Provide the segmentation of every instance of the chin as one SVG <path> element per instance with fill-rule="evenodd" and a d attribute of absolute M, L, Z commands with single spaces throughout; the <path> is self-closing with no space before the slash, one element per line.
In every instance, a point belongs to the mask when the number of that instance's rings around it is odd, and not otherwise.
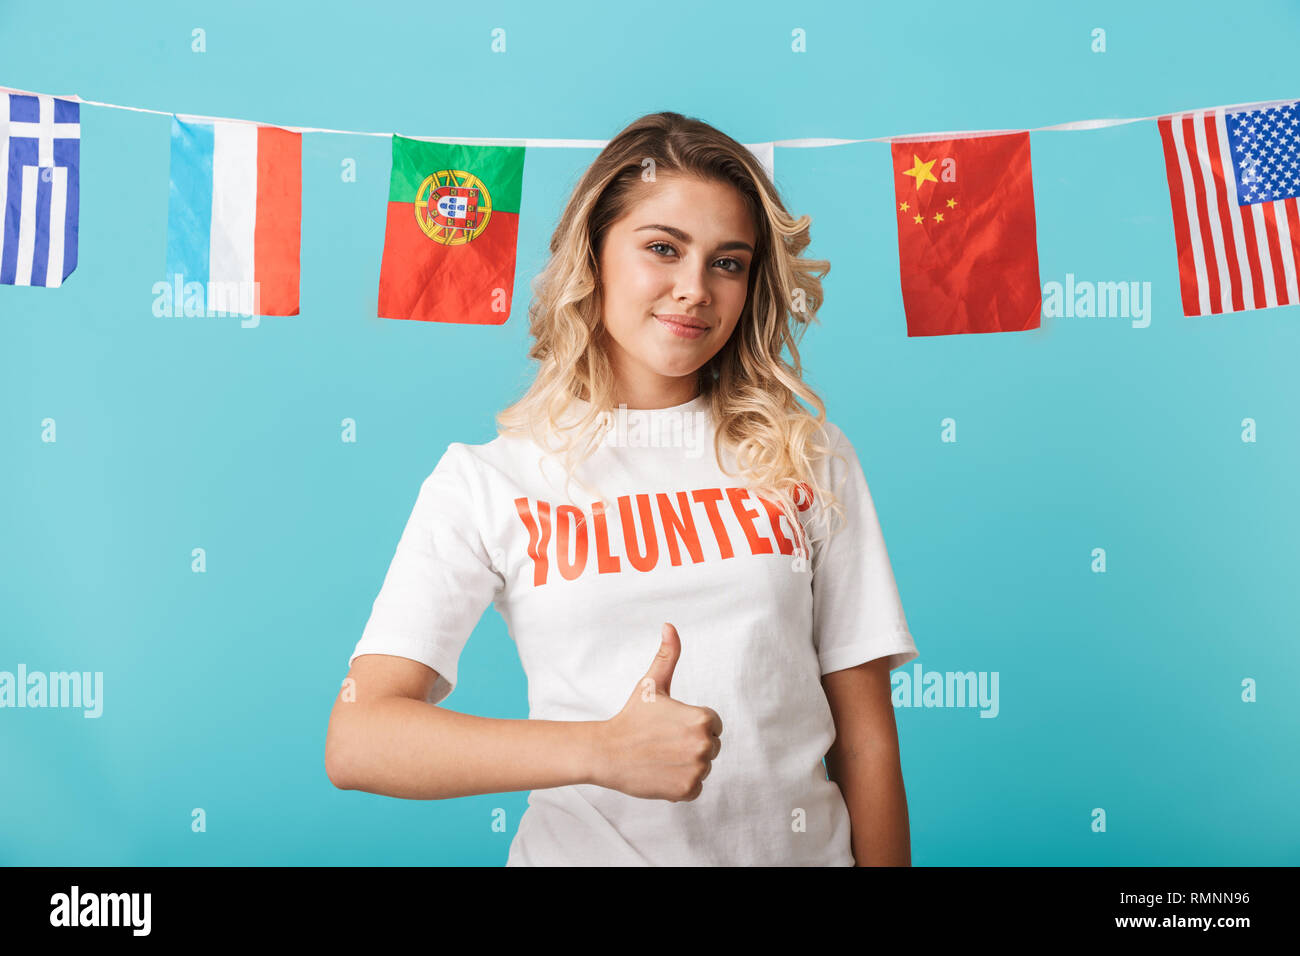
<path fill-rule="evenodd" d="M 694 363 L 686 366 L 681 366 L 663 367 L 656 369 L 657 374 L 665 378 L 680 379 L 697 373 L 704 363 Z"/>

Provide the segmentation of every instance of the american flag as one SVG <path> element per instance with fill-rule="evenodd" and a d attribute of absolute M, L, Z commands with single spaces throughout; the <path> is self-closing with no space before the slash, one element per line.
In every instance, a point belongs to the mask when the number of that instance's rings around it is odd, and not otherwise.
<path fill-rule="evenodd" d="M 46 96 L 0 93 L 0 284 L 57 287 L 73 272 L 77 261 L 80 131 L 78 102 Z"/>
<path fill-rule="evenodd" d="M 1300 304 L 1297 276 L 1300 266 L 1300 144 L 1300 101 L 1201 110 L 1162 116 L 1158 121 L 1164 149 L 1177 245 L 1184 316 L 1196 316 Z"/>

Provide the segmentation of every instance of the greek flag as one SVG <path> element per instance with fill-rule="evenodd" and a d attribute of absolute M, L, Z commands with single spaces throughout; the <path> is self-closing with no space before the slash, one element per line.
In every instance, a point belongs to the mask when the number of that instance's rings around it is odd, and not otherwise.
<path fill-rule="evenodd" d="M 0 284 L 57 287 L 74 271 L 77 254 L 79 179 L 79 103 L 49 96 L 0 93 Z"/>

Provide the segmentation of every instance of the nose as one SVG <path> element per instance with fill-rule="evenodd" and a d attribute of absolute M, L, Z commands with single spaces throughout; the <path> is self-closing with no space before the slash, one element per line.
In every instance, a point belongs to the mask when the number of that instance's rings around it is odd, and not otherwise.
<path fill-rule="evenodd" d="M 708 263 L 701 261 L 696 261 L 688 257 L 681 262 L 674 275 L 674 300 L 684 306 L 706 305 L 709 301 L 709 284 Z"/>

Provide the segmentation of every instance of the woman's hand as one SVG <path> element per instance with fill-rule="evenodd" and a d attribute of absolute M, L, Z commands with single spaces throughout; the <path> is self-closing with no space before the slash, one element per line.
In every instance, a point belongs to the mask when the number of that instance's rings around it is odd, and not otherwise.
<path fill-rule="evenodd" d="M 681 651 L 680 638 L 674 626 L 666 623 L 662 630 L 663 641 L 645 677 L 640 680 L 620 712 L 603 723 L 596 783 L 632 796 L 675 802 L 697 798 L 721 745 L 722 722 L 718 714 L 710 708 L 686 704 L 670 697 L 670 682 Z"/>

